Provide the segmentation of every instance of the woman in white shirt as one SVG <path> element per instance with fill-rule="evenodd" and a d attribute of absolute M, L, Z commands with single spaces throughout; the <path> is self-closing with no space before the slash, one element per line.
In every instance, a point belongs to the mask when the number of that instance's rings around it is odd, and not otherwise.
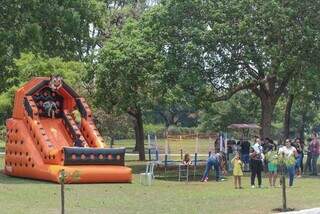
<path fill-rule="evenodd" d="M 297 152 L 296 148 L 292 146 L 291 141 L 290 139 L 287 139 L 285 145 L 279 149 L 279 155 L 280 155 L 284 156 L 285 160 L 286 170 L 288 172 L 289 176 L 289 186 L 291 187 L 293 184 L 293 182 L 295 174 L 295 157 L 297 157 Z"/>

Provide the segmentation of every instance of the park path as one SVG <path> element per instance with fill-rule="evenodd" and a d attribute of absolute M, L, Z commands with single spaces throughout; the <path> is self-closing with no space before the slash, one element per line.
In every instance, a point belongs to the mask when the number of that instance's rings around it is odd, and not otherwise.
<path fill-rule="evenodd" d="M 320 208 L 315 208 L 311 209 L 308 209 L 299 211 L 287 212 L 285 213 L 288 214 L 320 214 Z"/>

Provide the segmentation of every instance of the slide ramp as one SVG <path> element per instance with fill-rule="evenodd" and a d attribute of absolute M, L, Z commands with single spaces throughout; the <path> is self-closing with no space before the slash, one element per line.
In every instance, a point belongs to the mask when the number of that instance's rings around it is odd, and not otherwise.
<path fill-rule="evenodd" d="M 80 97 L 68 86 L 63 81 L 61 87 L 52 88 L 53 82 L 48 78 L 35 78 L 21 88 L 16 93 L 13 117 L 7 120 L 7 141 L 5 153 L 5 167 L 4 171 L 6 175 L 44 180 L 55 182 L 59 182 L 59 176 L 62 170 L 65 171 L 67 183 L 79 183 L 132 182 L 132 174 L 131 169 L 125 166 L 125 148 L 116 149 L 108 148 L 93 122 L 91 110 L 83 98 Z M 81 113 L 81 122 L 77 124 L 72 112 L 76 109 Z M 49 102 L 56 108 L 51 108 L 48 113 L 44 107 L 45 102 Z M 84 147 L 75 147 L 73 142 L 77 139 L 83 142 Z"/>

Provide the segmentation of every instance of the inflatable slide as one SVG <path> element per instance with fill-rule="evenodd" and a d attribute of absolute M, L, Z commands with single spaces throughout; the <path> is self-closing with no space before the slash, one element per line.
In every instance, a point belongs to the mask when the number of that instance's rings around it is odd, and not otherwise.
<path fill-rule="evenodd" d="M 91 110 L 83 98 L 79 97 L 77 93 L 70 87 L 59 77 L 47 78 L 43 77 L 33 79 L 20 88 L 16 93 L 14 103 L 13 116 L 6 121 L 7 131 L 7 141 L 5 151 L 5 174 L 13 176 L 59 182 L 59 176 L 62 169 L 68 175 L 67 182 L 72 183 L 90 183 L 113 182 L 131 182 L 132 176 L 131 169 L 124 166 L 125 148 L 107 148 L 93 121 Z M 77 119 L 75 112 L 82 116 Z"/>

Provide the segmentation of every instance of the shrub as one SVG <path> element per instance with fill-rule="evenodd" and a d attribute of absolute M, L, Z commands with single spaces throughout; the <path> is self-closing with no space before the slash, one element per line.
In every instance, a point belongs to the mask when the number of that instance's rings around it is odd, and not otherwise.
<path fill-rule="evenodd" d="M 166 129 L 164 125 L 162 124 L 145 124 L 144 127 L 144 132 L 146 137 L 149 134 L 155 134 L 158 138 L 162 138 L 165 134 Z"/>

